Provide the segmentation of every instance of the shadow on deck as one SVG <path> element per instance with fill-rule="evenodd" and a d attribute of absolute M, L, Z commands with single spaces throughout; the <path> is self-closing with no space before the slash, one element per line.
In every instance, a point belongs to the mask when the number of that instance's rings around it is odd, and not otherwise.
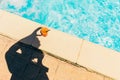
<path fill-rule="evenodd" d="M 36 33 L 39 29 L 39 28 L 37 29 L 30 35 L 22 39 L 10 47 L 8 51 L 6 52 L 5 57 L 8 67 L 9 70 L 12 75 L 11 78 L 11 80 L 49 80 L 49 79 L 46 73 L 48 72 L 48 68 L 43 65 L 42 63 L 43 57 L 44 59 L 44 55 L 42 51 L 43 50 L 38 50 L 37 48 L 30 46 L 32 45 L 27 45 L 23 43 L 20 42 L 23 41 L 27 41 L 31 43 L 32 43 L 33 39 L 36 43 L 36 47 L 39 47 L 40 45 L 40 41 L 37 39 L 36 34 Z"/>

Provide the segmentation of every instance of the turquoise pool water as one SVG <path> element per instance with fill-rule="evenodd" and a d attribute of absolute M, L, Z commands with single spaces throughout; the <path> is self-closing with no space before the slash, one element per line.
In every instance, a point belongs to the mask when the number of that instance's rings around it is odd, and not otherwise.
<path fill-rule="evenodd" d="M 16 14 L 28 19 L 32 20 L 41 24 L 43 24 L 53 28 L 61 31 L 84 39 L 92 42 L 98 44 L 105 46 L 105 47 L 113 49 L 120 52 L 120 0 L 1 0 L 0 3 L 0 8 Z"/>

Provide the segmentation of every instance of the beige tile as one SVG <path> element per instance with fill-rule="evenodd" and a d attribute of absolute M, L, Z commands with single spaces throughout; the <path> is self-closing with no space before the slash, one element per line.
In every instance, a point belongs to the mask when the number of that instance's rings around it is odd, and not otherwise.
<path fill-rule="evenodd" d="M 71 76 L 73 67 L 68 65 L 69 64 L 67 64 L 63 62 L 59 63 L 59 66 L 56 72 L 54 80 L 71 80 Z"/>
<path fill-rule="evenodd" d="M 105 76 L 104 80 L 113 80 L 113 79 L 106 77 Z"/>
<path fill-rule="evenodd" d="M 5 54 L 6 52 L 12 44 L 15 44 L 12 42 L 15 42 L 5 37 L 1 36 L 0 37 L 1 39 L 2 37 L 3 43 L 0 38 L 0 43 L 7 44 L 5 46 L 3 45 L 1 46 L 4 46 L 4 49 L 2 49 L 2 52 L 0 54 L 1 58 L 0 59 L 0 80 L 10 80 L 11 75 L 8 69 L 5 58 Z"/>
<path fill-rule="evenodd" d="M 18 41 L 12 39 L 8 37 L 5 37 L 4 35 L 4 39 L 1 39 L 5 41 L 3 42 L 7 44 L 6 45 L 4 49 L 5 50 L 2 50 L 3 55 L 5 55 L 6 51 L 13 45 Z"/>
<path fill-rule="evenodd" d="M 103 47 L 92 43 L 90 42 L 84 41 L 81 51 L 79 58 L 77 63 L 81 65 L 89 68 L 93 70 L 103 74 L 109 76 L 118 80 L 120 79 L 120 75 L 119 77 L 120 71 L 119 69 L 120 65 L 120 57 L 119 53 L 109 49 Z"/>
<path fill-rule="evenodd" d="M 0 11 L 0 18 L 1 20 L 3 16 L 1 15 L 3 14 L 1 9 Z"/>
<path fill-rule="evenodd" d="M 73 75 L 72 74 L 73 78 L 72 80 L 75 80 L 73 79 L 78 80 L 80 79 L 81 80 L 103 80 L 104 78 L 104 76 L 99 74 L 93 73 L 95 72 L 91 72 L 87 70 L 84 70 L 86 69 L 79 67 L 81 68 L 76 67 L 76 69 L 75 67 L 72 73 Z M 73 72 L 74 72 L 74 73 L 73 74 Z"/>
<path fill-rule="evenodd" d="M 82 40 L 73 36 L 67 34 L 53 29 L 51 29 L 51 30 L 46 38 L 40 37 L 42 38 L 39 38 L 41 42 L 41 47 L 39 48 L 43 48 L 41 49 L 46 50 L 51 53 L 58 56 L 73 62 L 76 62 L 77 57 L 80 50 L 81 44 L 82 44 Z"/>
<path fill-rule="evenodd" d="M 7 43 L 6 44 L 6 40 L 5 42 L 3 38 L 4 38 L 4 37 L 0 35 L 0 52 L 1 54 L 4 49 Z"/>
<path fill-rule="evenodd" d="M 28 36 L 39 26 L 41 25 L 37 23 L 36 23 L 21 17 L 17 15 L 15 15 L 11 13 L 4 11 L 0 11 L 1 14 L 2 12 L 2 19 L 0 19 L 0 32 L 9 36 L 13 38 L 18 40 L 23 39 L 23 38 Z"/>
<path fill-rule="evenodd" d="M 10 80 L 11 75 L 7 67 L 7 65 L 5 59 L 2 59 L 2 61 L 0 67 L 0 80 Z M 3 57 L 3 56 L 2 55 L 2 57 Z"/>
<path fill-rule="evenodd" d="M 66 63 L 65 62 L 61 62 L 59 65 L 58 69 L 56 73 L 55 78 L 54 80 L 103 80 L 104 78 L 104 76 L 98 75 L 94 73 L 90 72 L 85 69 L 81 67 L 77 67 Z"/>
<path fill-rule="evenodd" d="M 49 80 L 54 80 L 55 74 L 56 71 L 59 64 L 59 60 L 54 58 L 55 57 L 48 56 L 50 55 L 45 54 L 45 56 L 43 60 L 44 67 L 45 65 L 49 70 L 47 74 L 48 74 Z"/>
<path fill-rule="evenodd" d="M 95 80 L 93 79 L 100 80 L 104 80 L 104 76 L 99 74 L 97 74 L 93 72 L 90 72 L 86 75 L 88 75 L 88 80 Z"/>

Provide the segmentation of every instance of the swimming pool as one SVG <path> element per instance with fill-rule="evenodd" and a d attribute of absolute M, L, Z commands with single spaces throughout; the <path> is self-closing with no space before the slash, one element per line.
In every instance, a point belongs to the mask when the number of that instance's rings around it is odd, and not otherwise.
<path fill-rule="evenodd" d="M 113 49 L 120 52 L 120 5 L 120 0 L 1 0 L 0 3 L 0 8 L 16 14 L 28 19 L 32 20 L 41 24 L 43 24 L 53 28 L 69 34 L 73 35 L 77 37 L 82 38 L 91 42 L 105 46 L 105 47 Z"/>

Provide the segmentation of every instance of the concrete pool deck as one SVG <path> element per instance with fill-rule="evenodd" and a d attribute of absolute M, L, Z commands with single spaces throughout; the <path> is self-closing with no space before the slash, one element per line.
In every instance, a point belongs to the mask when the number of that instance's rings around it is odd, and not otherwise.
<path fill-rule="evenodd" d="M 28 20 L 16 15 L 10 13 L 2 10 L 0 10 L 0 33 L 3 35 L 4 35 L 8 36 L 12 38 L 11 40 L 20 41 L 26 44 L 28 44 L 38 48 L 50 53 L 55 56 L 57 56 L 63 59 L 71 62 L 78 65 L 86 67 L 87 68 L 82 68 L 83 70 L 82 73 L 78 70 L 80 69 L 81 71 L 81 68 L 79 68 L 67 63 L 61 61 L 55 58 L 51 61 L 52 60 L 47 60 L 50 61 L 48 65 L 53 66 L 48 68 L 50 69 L 54 68 L 48 75 L 50 78 L 50 80 L 61 80 L 61 78 L 55 78 L 56 76 L 61 77 L 59 76 L 63 77 L 62 80 L 85 80 L 105 80 L 106 78 L 107 77 L 94 73 L 92 73 L 91 70 L 103 74 L 112 78 L 116 80 L 120 80 L 120 69 L 119 71 L 120 65 L 120 54 L 117 52 L 99 45 L 97 45 L 79 38 L 67 34 L 50 28 L 51 30 L 46 38 L 40 37 L 34 37 L 32 33 L 32 32 L 40 26 L 44 26 L 32 21 Z M 2 37 L 4 38 L 5 36 L 1 36 L 1 44 L 2 45 L 6 43 L 2 39 Z M 97 77 L 98 75 L 101 77 L 100 79 L 95 77 L 92 74 L 96 74 Z M 88 69 L 88 71 L 87 72 L 91 74 L 89 74 L 84 73 L 84 70 Z M 7 42 L 6 45 L 8 45 L 10 48 L 10 42 Z M 0 68 L 2 72 L 3 67 L 3 66 L 0 67 Z M 2 58 L 1 61 L 2 63 L 4 60 L 4 58 Z M 38 47 L 38 43 L 42 45 L 39 47 Z M 53 73 L 55 77 L 53 78 L 50 77 L 53 76 Z M 2 47 L 4 46 L 1 46 L 1 51 L 2 53 Z M 55 61 L 59 61 L 57 63 L 53 62 Z M 70 68 L 67 72 L 67 70 L 70 66 Z M 57 73 L 56 73 L 57 69 L 59 72 Z M 58 68 L 61 68 L 60 71 Z M 68 77 L 65 76 L 68 74 Z M 7 51 L 7 49 L 5 46 L 4 49 L 6 48 Z M 2 55 L 4 56 L 4 52 Z M 5 67 L 5 63 L 3 63 L 4 65 Z M 52 56 L 47 55 L 50 57 Z M 48 57 L 46 60 L 49 59 Z M 65 73 L 66 75 L 62 74 Z M 12 44 L 15 42 L 11 43 Z M 2 76 L 4 77 L 3 74 Z M 56 67 L 57 64 L 57 68 Z M 90 68 L 90 72 L 89 70 Z M 7 72 L 9 71 L 5 71 Z M 8 73 L 4 73 L 6 74 Z M 78 72 L 78 76 L 77 74 Z M 4 80 L 3 78 L 2 80 Z M 2 42 L 3 41 L 3 44 Z M 50 64 L 51 63 L 53 64 Z M 58 67 L 59 66 L 61 67 Z M 75 74 L 72 74 L 73 73 Z M 88 76 L 89 75 L 91 76 Z"/>
<path fill-rule="evenodd" d="M 66 62 L 54 57 L 50 55 L 45 52 L 44 51 L 45 57 L 43 59 L 43 65 L 47 67 L 49 70 L 47 74 L 49 79 L 50 80 L 112 80 L 112 79 L 105 76 L 97 73 L 93 71 L 89 70 L 86 70 L 88 69 L 80 66 L 78 66 L 78 67 Z M 4 35 L 0 34 L 0 57 L 1 55 L 0 62 L 0 80 L 10 80 L 11 74 L 8 69 L 5 58 L 5 54 L 11 46 L 17 42 L 17 41 Z"/>

